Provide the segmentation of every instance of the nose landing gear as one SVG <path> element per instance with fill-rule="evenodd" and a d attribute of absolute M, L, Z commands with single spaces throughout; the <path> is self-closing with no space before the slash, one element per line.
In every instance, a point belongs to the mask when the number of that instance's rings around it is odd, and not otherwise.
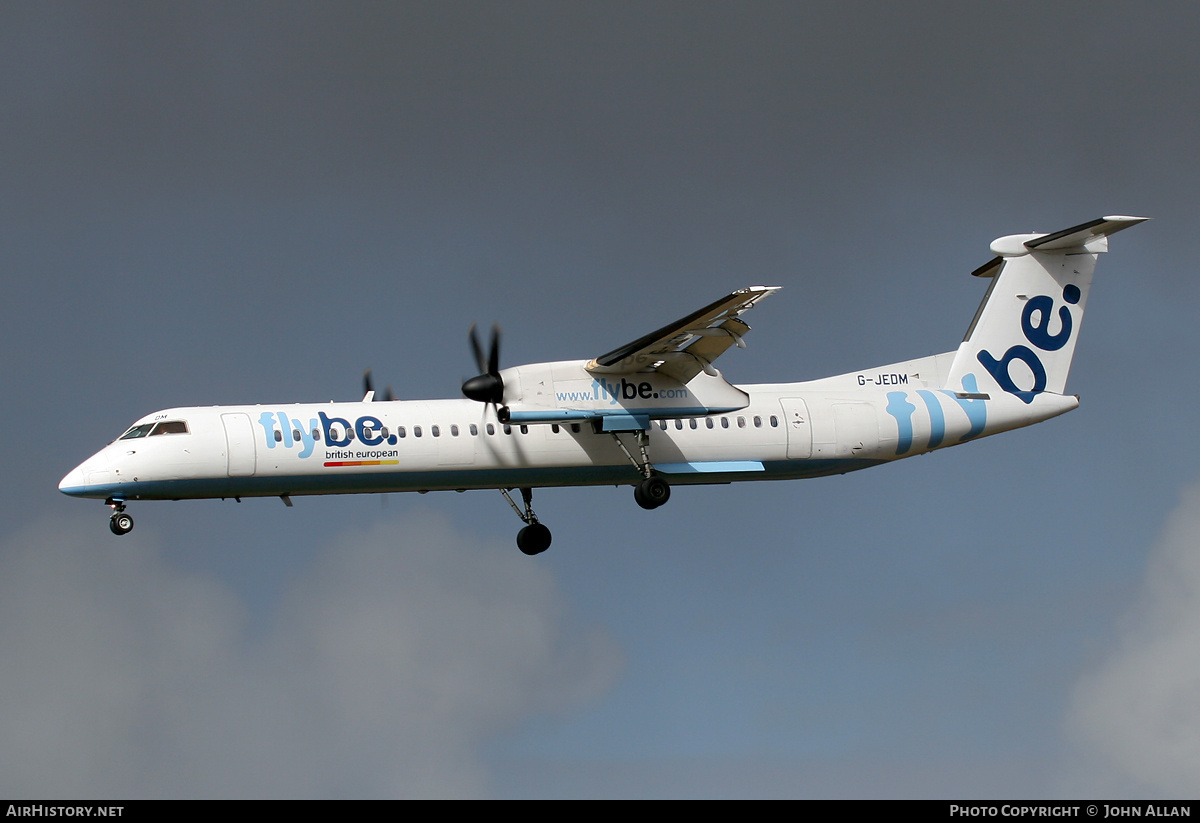
<path fill-rule="evenodd" d="M 113 511 L 109 521 L 109 527 L 111 532 L 115 535 L 121 536 L 126 534 L 132 530 L 134 526 L 134 521 L 131 515 L 125 512 L 125 505 L 123 500 L 109 498 L 106 503 Z"/>

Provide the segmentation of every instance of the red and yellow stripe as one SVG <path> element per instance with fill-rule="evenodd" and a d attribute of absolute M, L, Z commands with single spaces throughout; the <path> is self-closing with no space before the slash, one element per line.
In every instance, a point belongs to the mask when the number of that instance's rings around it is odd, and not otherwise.
<path fill-rule="evenodd" d="M 367 466 L 390 465 L 399 465 L 399 460 L 361 460 L 359 461 L 328 461 L 324 463 L 324 467 L 344 467 Z"/>

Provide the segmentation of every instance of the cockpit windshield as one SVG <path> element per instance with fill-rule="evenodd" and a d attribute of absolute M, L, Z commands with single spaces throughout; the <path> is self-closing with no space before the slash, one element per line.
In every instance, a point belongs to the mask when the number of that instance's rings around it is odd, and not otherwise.
<path fill-rule="evenodd" d="M 160 421 L 156 423 L 147 423 L 134 426 L 118 439 L 126 440 L 165 434 L 188 434 L 186 421 Z"/>

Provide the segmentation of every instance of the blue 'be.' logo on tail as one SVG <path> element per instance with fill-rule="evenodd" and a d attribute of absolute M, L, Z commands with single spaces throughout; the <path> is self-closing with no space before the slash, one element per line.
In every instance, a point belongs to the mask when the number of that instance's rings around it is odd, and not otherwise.
<path fill-rule="evenodd" d="M 1045 390 L 1047 382 L 1046 369 L 1037 353 L 1027 346 L 1018 344 L 1010 347 L 999 360 L 986 350 L 980 351 L 976 357 L 1003 390 L 1016 396 L 1026 403 L 1031 403 L 1036 395 Z M 1069 309 L 1065 306 L 1059 307 L 1058 315 L 1061 327 L 1057 335 L 1049 332 L 1054 305 L 1053 297 L 1045 295 L 1039 295 L 1029 299 L 1024 307 L 1021 318 L 1022 330 L 1027 341 L 1042 351 L 1053 352 L 1062 349 L 1070 339 L 1073 329 L 1073 320 Z M 1013 380 L 1009 370 L 1013 360 L 1021 360 L 1033 374 L 1034 384 L 1030 390 L 1021 390 Z M 1081 297 L 1081 290 L 1071 283 L 1063 288 L 1063 300 L 1069 304 L 1077 304 Z"/>

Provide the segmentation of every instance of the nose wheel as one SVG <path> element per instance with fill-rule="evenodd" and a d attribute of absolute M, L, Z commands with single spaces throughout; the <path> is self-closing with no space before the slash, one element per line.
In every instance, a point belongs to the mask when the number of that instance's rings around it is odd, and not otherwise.
<path fill-rule="evenodd" d="M 134 521 L 131 515 L 125 511 L 125 505 L 123 501 L 110 498 L 106 501 L 109 507 L 113 509 L 113 513 L 110 517 L 109 526 L 111 532 L 115 535 L 121 536 L 130 532 L 134 526 Z"/>
<path fill-rule="evenodd" d="M 134 525 L 133 517 L 126 513 L 114 513 L 110 518 L 109 527 L 113 534 L 120 536 L 126 534 L 131 531 Z"/>

